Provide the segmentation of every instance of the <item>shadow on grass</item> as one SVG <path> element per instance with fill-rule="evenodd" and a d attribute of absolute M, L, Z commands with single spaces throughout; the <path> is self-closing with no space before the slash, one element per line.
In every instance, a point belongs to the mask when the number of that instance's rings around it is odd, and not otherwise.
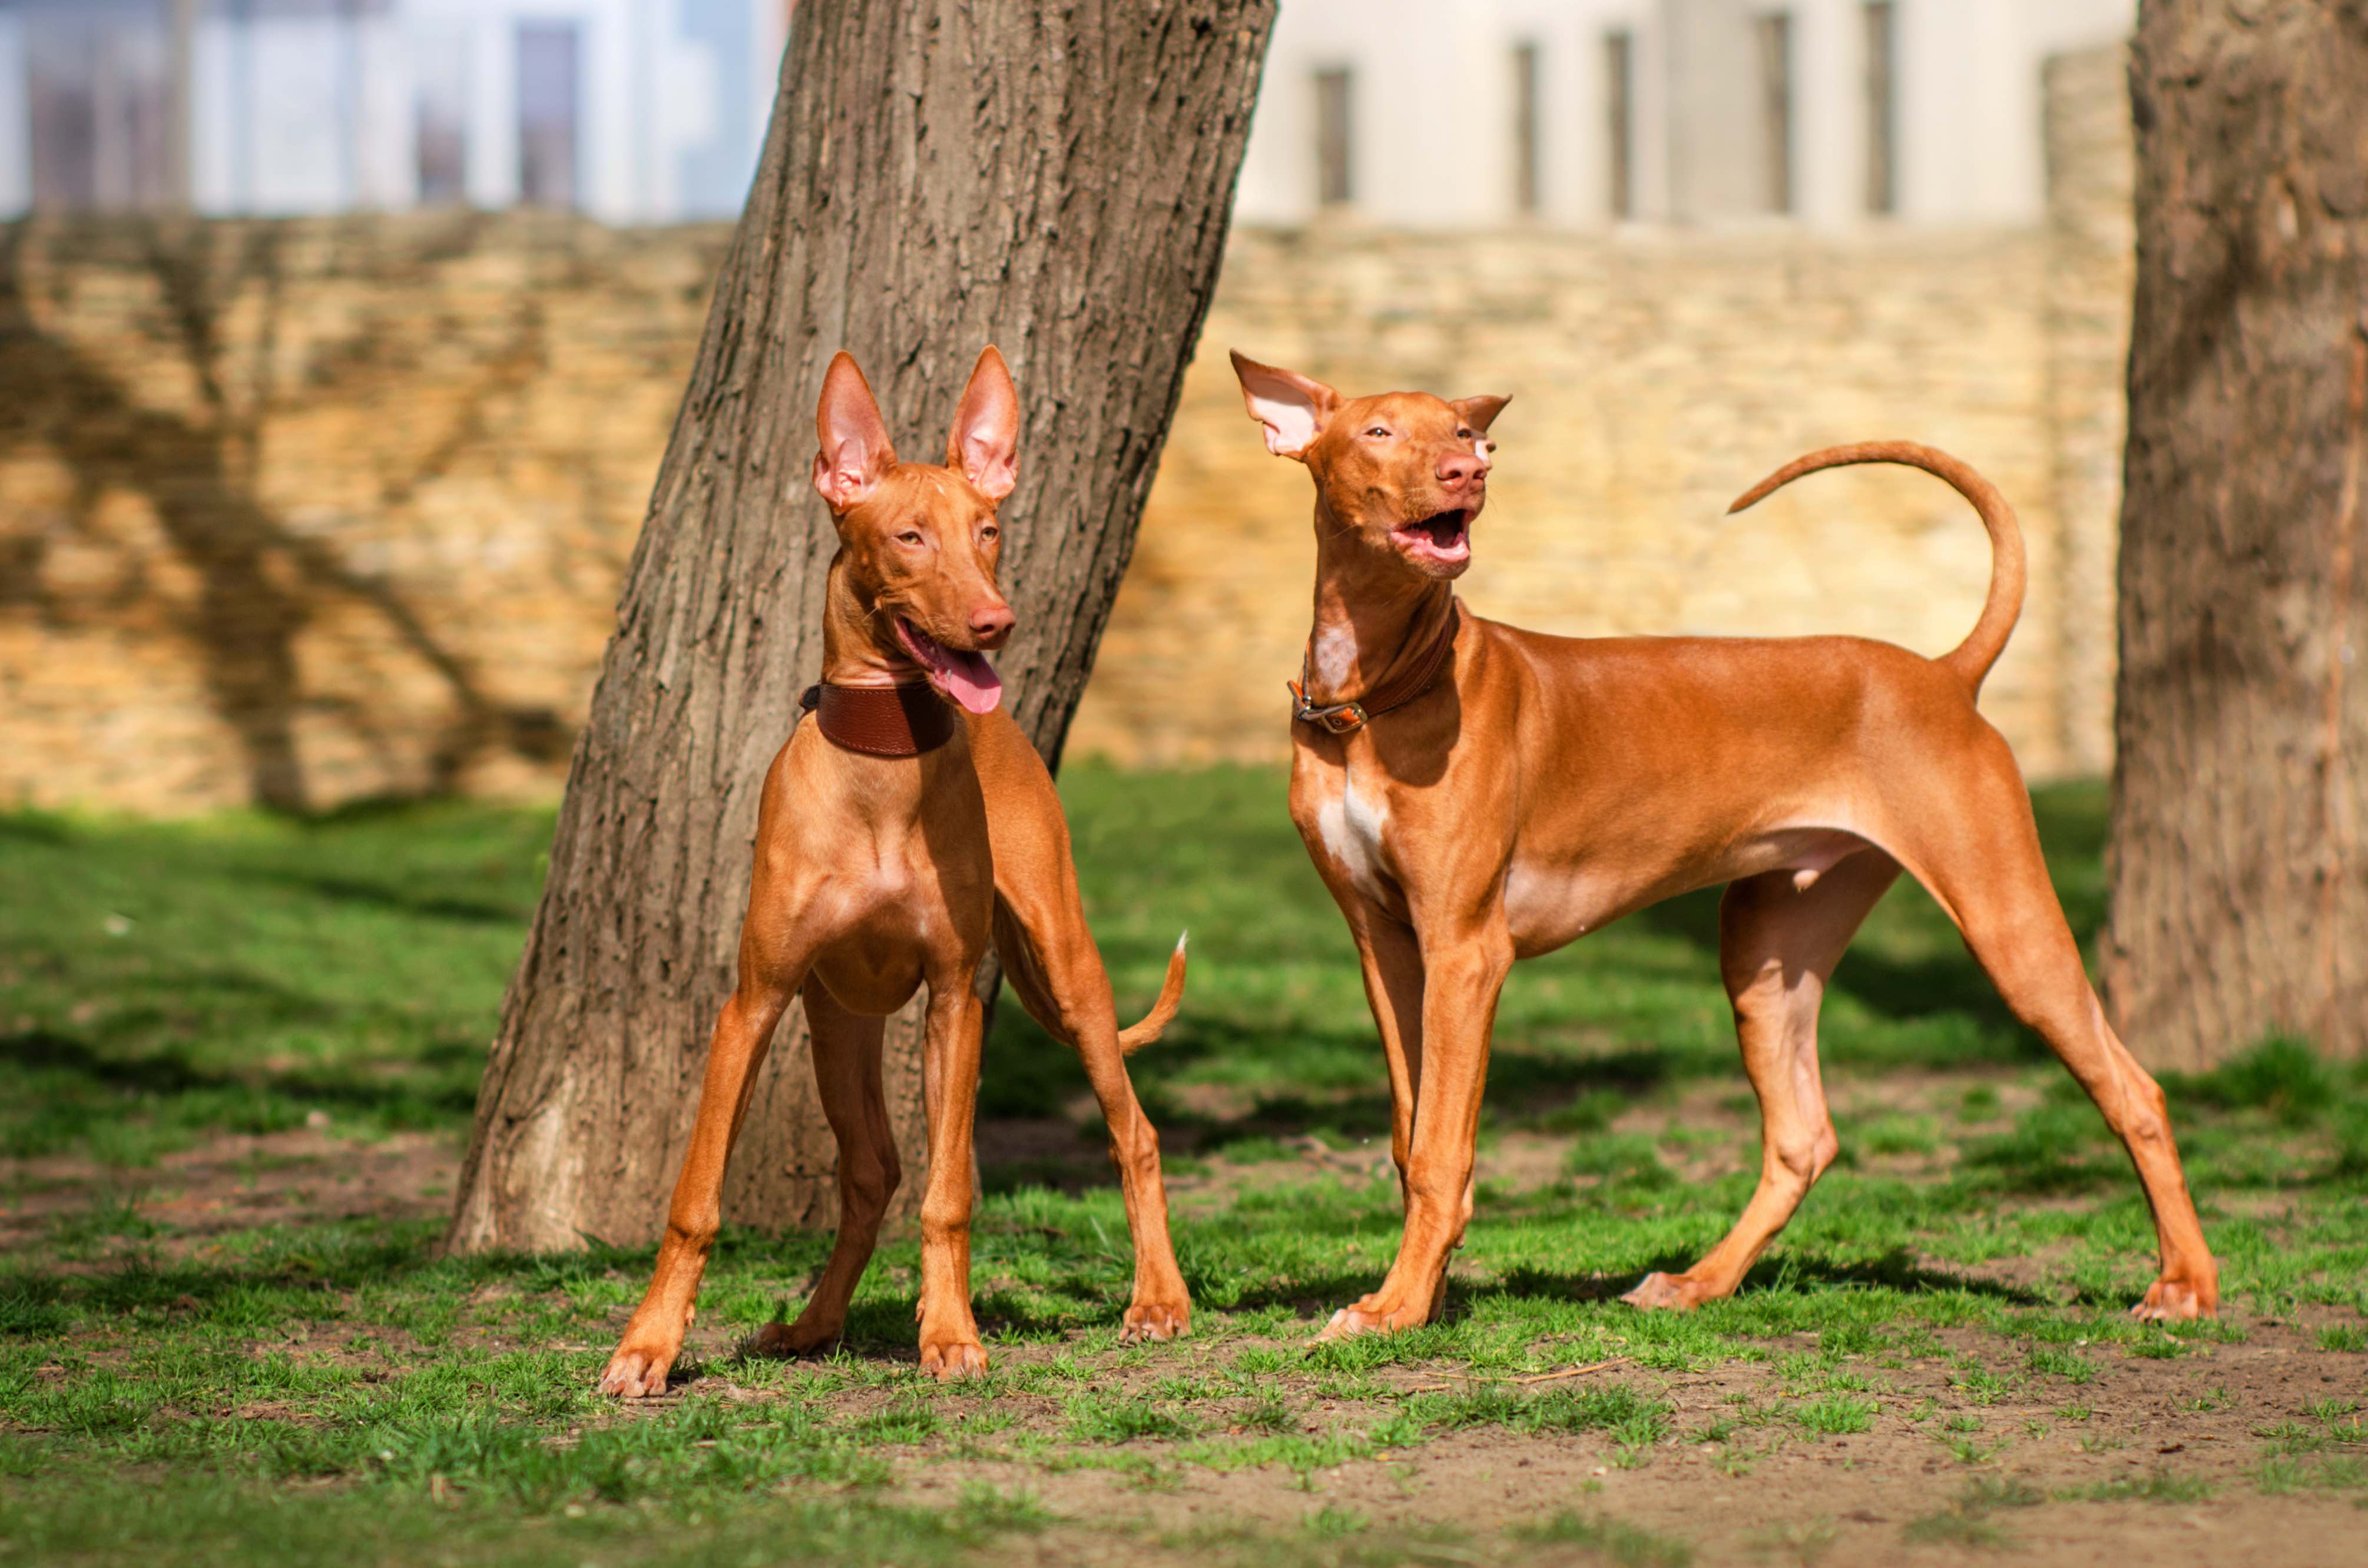
<path fill-rule="evenodd" d="M 0 1074 L 12 1068 L 28 1074 L 67 1074 L 92 1085 L 130 1095 L 160 1098 L 211 1093 L 281 1095 L 301 1102 L 360 1110 L 424 1109 L 447 1117 L 467 1117 L 475 1106 L 475 1090 L 454 1087 L 438 1091 L 425 1089 L 414 1079 L 380 1080 L 296 1072 L 228 1073 L 200 1069 L 175 1052 L 115 1056 L 102 1053 L 80 1040 L 40 1029 L 0 1036 Z M 458 1042 L 441 1042 L 415 1051 L 407 1063 L 430 1071 L 475 1061 L 479 1051 Z"/>
<path fill-rule="evenodd" d="M 350 878 L 247 868 L 233 873 L 237 880 L 315 897 L 336 903 L 360 906 L 412 917 L 522 929 L 533 914 L 531 905 L 440 896 L 416 896 L 384 885 Z"/>

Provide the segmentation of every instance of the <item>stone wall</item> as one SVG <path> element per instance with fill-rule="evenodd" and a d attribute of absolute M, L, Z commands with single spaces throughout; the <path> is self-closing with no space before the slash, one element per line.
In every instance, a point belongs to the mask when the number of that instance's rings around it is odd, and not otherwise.
<path fill-rule="evenodd" d="M 545 796 L 558 788 L 704 311 L 705 292 L 728 230 L 610 232 L 576 221 L 509 215 L 171 225 L 122 221 L 0 230 L 0 800 L 176 812 L 251 801 L 310 810 L 365 797 L 444 790 Z"/>
<path fill-rule="evenodd" d="M 570 220 L 506 214 L 189 225 L 119 222 L 0 229 L 0 801 L 175 812 L 256 801 L 294 809 L 437 790 L 533 797 L 559 787 L 728 231 L 609 231 Z M 2021 512 L 2034 570 L 2024 620 L 1984 700 L 2034 775 L 2093 771 L 2109 760 L 2112 551 L 2130 267 L 2128 134 L 2117 55 L 2060 61 L 2049 73 L 2052 219 L 2044 229 L 1811 238 L 1782 229 L 1601 236 L 1531 233 L 1423 236 L 1348 230 L 1238 233 L 1070 752 L 1144 764 L 1285 755 L 1282 689 L 1305 632 L 1312 553 L 1304 472 L 1265 453 L 1224 365 L 1228 346 L 1364 391 L 1391 386 L 1514 393 L 1465 594 L 1481 613 L 1565 631 L 1863 632 L 1939 653 L 1971 627 L 1989 573 L 1987 540 L 1967 506 L 1924 475 L 1860 471 L 1820 476 L 1736 518 L 1725 501 L 1798 451 L 1836 441 L 1904 436 L 1953 449 L 1996 479 Z"/>

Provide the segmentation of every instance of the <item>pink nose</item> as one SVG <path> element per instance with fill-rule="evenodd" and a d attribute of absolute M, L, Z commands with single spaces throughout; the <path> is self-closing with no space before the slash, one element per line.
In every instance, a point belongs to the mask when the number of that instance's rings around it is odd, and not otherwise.
<path fill-rule="evenodd" d="M 997 602 L 974 609 L 969 619 L 970 627 L 981 647 L 991 651 L 999 648 L 1008 638 L 1016 624 L 1016 615 L 1007 605 Z"/>
<path fill-rule="evenodd" d="M 1437 478 L 1450 490 L 1461 489 L 1486 479 L 1489 465 L 1474 454 L 1465 452 L 1441 457 L 1436 468 Z"/>

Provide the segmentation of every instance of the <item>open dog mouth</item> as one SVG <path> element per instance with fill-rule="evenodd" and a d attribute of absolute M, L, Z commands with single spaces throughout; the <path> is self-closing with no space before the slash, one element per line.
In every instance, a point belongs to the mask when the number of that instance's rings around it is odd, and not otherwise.
<path fill-rule="evenodd" d="M 999 675 L 983 653 L 949 649 L 900 616 L 894 622 L 900 642 L 924 670 L 932 686 L 970 712 L 984 715 L 997 707 L 1002 688 Z"/>
<path fill-rule="evenodd" d="M 1408 556 L 1419 562 L 1459 564 L 1470 560 L 1470 511 L 1452 508 L 1419 520 L 1402 524 L 1393 530 L 1393 538 Z"/>

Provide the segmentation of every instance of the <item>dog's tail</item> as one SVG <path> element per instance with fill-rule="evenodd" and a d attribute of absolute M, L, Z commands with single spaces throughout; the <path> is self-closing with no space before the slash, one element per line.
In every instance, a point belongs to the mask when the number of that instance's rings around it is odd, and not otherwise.
<path fill-rule="evenodd" d="M 1993 569 L 1987 599 L 1975 626 L 1961 644 L 1937 660 L 1959 676 L 1975 693 L 2003 651 L 2019 617 L 2024 596 L 2027 573 L 2024 544 L 2015 514 L 1999 491 L 1969 465 L 1935 449 L 1904 441 L 1883 441 L 1831 448 L 1804 456 L 1777 471 L 1737 499 L 1729 508 L 1730 514 L 1746 509 L 1796 478 L 1823 469 L 1875 462 L 1895 463 L 1918 468 L 1945 481 L 1974 506 L 1989 533 L 1993 547 Z"/>
<path fill-rule="evenodd" d="M 1156 1041 L 1178 1012 L 1184 990 L 1189 932 L 1181 934 L 1169 960 L 1161 991 L 1151 1011 L 1138 1023 L 1119 1032 L 1119 1041 L 1122 1053 L 1131 1054 L 1143 1046 Z"/>

